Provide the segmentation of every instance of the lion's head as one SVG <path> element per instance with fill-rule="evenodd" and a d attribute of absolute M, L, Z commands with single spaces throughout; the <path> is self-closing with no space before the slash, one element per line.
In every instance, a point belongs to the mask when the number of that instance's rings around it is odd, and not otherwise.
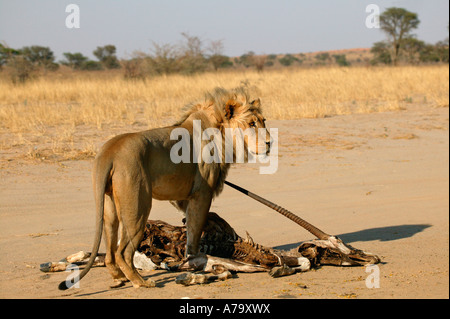
<path fill-rule="evenodd" d="M 230 165 L 232 163 L 256 162 L 257 157 L 265 158 L 269 155 L 271 144 L 271 138 L 261 111 L 261 103 L 259 98 L 251 99 L 249 93 L 245 88 L 240 87 L 232 90 L 226 90 L 222 88 L 217 88 L 211 92 L 206 94 L 204 100 L 188 105 L 185 115 L 175 126 L 190 130 L 192 138 L 191 145 L 188 149 L 194 150 L 191 159 L 198 160 L 201 175 L 215 191 L 215 194 L 220 193 Z"/>
<path fill-rule="evenodd" d="M 189 105 L 188 110 L 180 124 L 187 119 L 198 119 L 202 120 L 202 129 L 205 130 L 211 128 L 219 129 L 222 140 L 222 153 L 220 159 L 225 163 L 249 161 L 249 157 L 266 156 L 270 153 L 271 139 L 268 129 L 265 124 L 265 119 L 262 113 L 260 98 L 251 99 L 247 90 L 241 87 L 231 90 L 226 90 L 222 88 L 217 88 L 213 91 L 205 95 L 204 102 Z M 227 149 L 224 148 L 232 142 L 234 143 Z"/>
<path fill-rule="evenodd" d="M 247 91 L 243 88 L 239 88 L 232 91 L 226 91 L 222 89 L 216 89 L 213 93 L 210 98 L 218 108 L 216 111 L 220 112 L 220 129 L 225 132 L 225 138 L 227 134 L 227 128 L 233 135 L 233 141 L 236 145 L 234 149 L 235 151 L 235 160 L 238 160 L 240 148 L 238 147 L 239 141 L 243 142 L 245 160 L 248 161 L 248 155 L 259 156 L 264 156 L 269 155 L 271 143 L 271 138 L 265 124 L 265 119 L 262 113 L 260 98 L 251 99 Z"/>

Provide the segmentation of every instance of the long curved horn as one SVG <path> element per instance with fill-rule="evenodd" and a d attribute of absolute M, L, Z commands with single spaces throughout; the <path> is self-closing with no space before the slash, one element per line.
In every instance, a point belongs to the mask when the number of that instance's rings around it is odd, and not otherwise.
<path fill-rule="evenodd" d="M 319 239 L 324 240 L 328 240 L 331 236 L 304 220 L 298 216 L 287 210 L 282 207 L 275 204 L 251 192 L 228 181 L 224 181 L 225 184 L 239 191 L 248 196 L 265 205 L 274 210 L 293 221 L 299 225 L 304 228 Z"/>

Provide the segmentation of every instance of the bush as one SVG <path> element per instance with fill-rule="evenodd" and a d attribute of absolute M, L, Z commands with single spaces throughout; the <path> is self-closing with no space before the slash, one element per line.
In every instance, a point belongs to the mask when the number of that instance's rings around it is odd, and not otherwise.
<path fill-rule="evenodd" d="M 21 55 L 17 55 L 11 57 L 8 61 L 7 65 L 11 68 L 11 79 L 14 84 L 23 83 L 30 79 L 35 69 L 34 65 L 27 59 Z"/>
<path fill-rule="evenodd" d="M 2 69 L 3 65 L 7 64 L 9 60 L 10 59 L 14 56 L 18 55 L 21 53 L 19 51 L 11 48 L 7 47 L 0 43 L 0 72 Z"/>
<path fill-rule="evenodd" d="M 333 55 L 334 58 L 336 62 L 339 66 L 349 66 L 350 64 L 346 59 L 346 55 L 344 54 L 340 55 Z"/>
<path fill-rule="evenodd" d="M 146 76 L 145 68 L 144 66 L 145 62 L 143 58 L 134 58 L 130 60 L 123 60 L 122 63 L 124 71 L 124 78 L 128 80 L 144 80 Z"/>
<path fill-rule="evenodd" d="M 86 70 L 90 71 L 103 70 L 103 67 L 101 63 L 96 61 L 88 60 L 89 61 L 85 61 L 82 65 L 81 70 Z"/>
<path fill-rule="evenodd" d="M 21 55 L 35 66 L 38 67 L 43 67 L 44 69 L 53 71 L 58 69 L 59 65 L 54 62 L 55 59 L 54 54 L 49 47 L 37 46 L 32 46 L 28 47 L 24 47 L 19 51 Z"/>
<path fill-rule="evenodd" d="M 315 56 L 316 59 L 321 62 L 326 62 L 324 61 L 330 60 L 330 56 L 329 53 L 325 52 L 326 53 L 320 53 Z"/>
<path fill-rule="evenodd" d="M 208 64 L 203 47 L 202 42 L 199 38 L 195 36 L 191 36 L 186 33 L 182 33 L 183 38 L 184 37 L 185 41 L 180 48 L 180 53 L 179 64 L 181 72 L 187 74 L 192 74 L 205 71 Z"/>
<path fill-rule="evenodd" d="M 265 55 L 254 55 L 251 62 L 256 68 L 258 72 L 262 72 L 265 66 L 266 66 L 267 56 Z"/>
<path fill-rule="evenodd" d="M 241 55 L 237 61 L 238 64 L 241 64 L 247 68 L 251 66 L 252 66 L 253 60 L 253 58 L 255 54 L 253 51 L 249 51 L 249 52 L 242 55 Z"/>
<path fill-rule="evenodd" d="M 116 47 L 113 45 L 108 45 L 101 47 L 97 47 L 97 48 L 93 53 L 105 68 L 110 69 L 115 69 L 120 68 L 120 64 L 115 54 L 116 52 Z"/>
<path fill-rule="evenodd" d="M 80 53 L 72 53 L 66 52 L 62 54 L 64 55 L 66 60 L 65 61 L 61 61 L 61 64 L 71 67 L 71 68 L 76 70 L 81 69 L 83 68 L 83 64 L 89 59 Z"/>
<path fill-rule="evenodd" d="M 213 55 L 209 57 L 209 61 L 213 66 L 214 70 L 216 70 L 216 71 L 220 68 L 226 68 L 231 67 L 233 66 L 233 62 L 230 59 L 230 58 L 224 55 L 222 55 L 216 54 L 218 55 Z"/>
<path fill-rule="evenodd" d="M 170 44 L 166 44 L 160 45 L 153 43 L 153 47 L 152 52 L 148 57 L 148 61 L 151 69 L 151 73 L 162 74 L 168 74 L 177 72 L 180 70 L 179 63 L 179 53 L 176 47 Z"/>
<path fill-rule="evenodd" d="M 374 55 L 373 59 L 371 60 L 371 64 L 379 64 L 377 63 L 391 64 L 392 60 L 391 55 L 389 50 L 390 48 L 389 44 L 383 41 L 379 42 L 376 42 L 372 47 L 370 52 Z"/>
<path fill-rule="evenodd" d="M 424 46 L 424 47 L 420 52 L 419 60 L 422 62 L 428 63 L 432 62 L 433 63 L 440 62 L 449 63 L 449 47 L 447 43 L 445 42 L 440 41 L 434 45 L 428 44 Z"/>
<path fill-rule="evenodd" d="M 295 57 L 290 54 L 286 54 L 284 57 L 279 59 L 278 61 L 284 66 L 289 66 L 293 64 L 294 62 L 298 62 L 300 61 L 299 59 Z"/>

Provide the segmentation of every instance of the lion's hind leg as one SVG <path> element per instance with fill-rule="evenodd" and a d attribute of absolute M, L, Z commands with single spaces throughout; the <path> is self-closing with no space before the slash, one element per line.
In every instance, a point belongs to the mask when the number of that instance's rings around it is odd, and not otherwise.
<path fill-rule="evenodd" d="M 127 280 L 125 275 L 117 264 L 115 256 L 118 246 L 119 225 L 119 221 L 116 209 L 114 203 L 112 199 L 109 195 L 105 195 L 104 218 L 104 235 L 106 247 L 106 251 L 105 264 L 113 278 L 113 284 L 109 287 L 116 288 L 122 286 Z"/>
<path fill-rule="evenodd" d="M 124 222 L 121 233 L 121 238 L 124 240 L 121 240 L 118 249 L 116 253 L 116 259 L 118 264 L 120 268 L 126 276 L 132 283 L 135 288 L 144 287 L 154 287 L 155 283 L 151 280 L 145 281 L 139 273 L 135 267 L 133 262 L 133 258 L 137 248 L 142 239 L 144 231 L 145 221 L 142 226 L 142 228 L 140 223 L 135 225 L 137 228 L 127 227 L 128 222 Z"/>
<path fill-rule="evenodd" d="M 146 223 L 151 209 L 151 187 L 145 187 L 146 183 L 134 181 L 130 183 L 120 183 L 125 187 L 120 187 L 120 194 L 118 198 L 114 192 L 114 201 L 118 213 L 120 229 L 120 242 L 115 254 L 115 260 L 120 269 L 136 288 L 141 287 L 154 287 L 155 283 L 150 280 L 146 282 L 138 272 L 133 263 L 134 254 L 138 247 L 143 237 Z"/>

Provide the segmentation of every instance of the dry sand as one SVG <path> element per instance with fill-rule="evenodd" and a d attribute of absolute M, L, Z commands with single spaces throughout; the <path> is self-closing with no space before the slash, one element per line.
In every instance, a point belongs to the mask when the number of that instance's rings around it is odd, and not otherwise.
<path fill-rule="evenodd" d="M 176 273 L 161 271 L 147 271 L 142 274 L 156 281 L 158 287 L 150 289 L 134 289 L 130 284 L 118 289 L 109 289 L 110 278 L 106 268 L 93 268 L 80 284 L 80 288 L 62 292 L 57 290 L 58 283 L 66 278 L 68 273 L 43 273 L 39 271 L 39 263 L 58 260 L 80 250 L 90 251 L 94 233 L 94 208 L 90 172 L 90 160 L 56 162 L 23 159 L 20 147 L 0 151 L 0 298 L 233 298 L 449 298 L 449 108 L 434 108 L 410 105 L 405 111 L 339 116 L 329 118 L 279 121 L 268 121 L 269 126 L 279 129 L 279 169 L 274 175 L 259 175 L 257 166 L 239 165 L 231 170 L 228 179 L 288 209 L 327 232 L 338 236 L 353 246 L 379 255 L 383 262 L 379 264 L 380 288 L 366 287 L 366 278 L 370 275 L 364 267 L 327 267 L 276 279 L 270 278 L 267 273 L 241 274 L 227 281 L 187 287 L 175 284 Z M 224 192 L 214 201 L 212 209 L 229 222 L 242 237 L 248 231 L 256 242 L 268 246 L 290 249 L 302 241 L 312 239 L 311 235 L 277 213 L 226 186 Z M 179 225 L 182 219 L 169 203 L 155 201 L 150 217 Z M 106 141 L 92 134 L 98 144 Z M 1 133 L 0 138 L 5 139 L 9 135 Z"/>

